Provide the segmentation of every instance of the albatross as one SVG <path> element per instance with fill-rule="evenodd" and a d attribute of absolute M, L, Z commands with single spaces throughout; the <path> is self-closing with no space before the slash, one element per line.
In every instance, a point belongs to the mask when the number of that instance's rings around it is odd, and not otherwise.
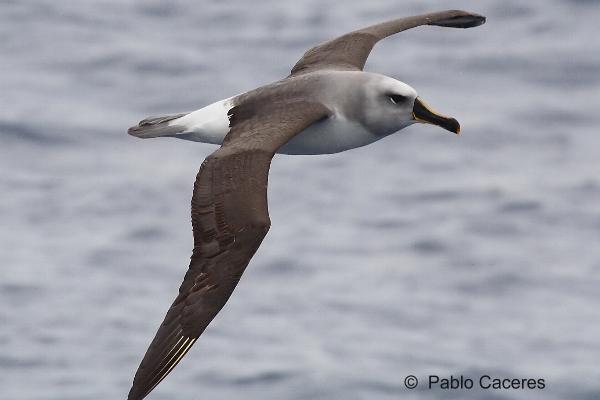
<path fill-rule="evenodd" d="M 267 181 L 271 161 L 275 154 L 331 154 L 367 145 L 415 123 L 433 124 L 457 134 L 461 131 L 458 121 L 433 111 L 410 85 L 386 76 L 362 71 L 374 44 L 387 37 L 408 29 L 424 25 L 457 28 L 469 28 L 481 25 L 487 20 L 482 15 L 456 10 L 449 10 L 391 20 L 348 33 L 309 49 L 293 67 L 290 75 L 281 80 L 212 104 L 193 112 L 146 118 L 127 131 L 130 135 L 140 138 L 170 137 L 220 145 L 218 149 L 204 160 L 196 177 L 191 204 L 194 246 L 188 270 L 176 296 L 136 372 L 127 400 L 140 400 L 147 396 L 173 369 L 187 353 L 230 297 L 250 261 L 270 228 L 267 200 Z"/>

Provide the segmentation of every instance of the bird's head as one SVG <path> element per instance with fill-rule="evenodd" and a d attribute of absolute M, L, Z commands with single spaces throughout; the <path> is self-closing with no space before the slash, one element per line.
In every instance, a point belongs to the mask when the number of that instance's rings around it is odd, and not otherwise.
<path fill-rule="evenodd" d="M 361 118 L 365 126 L 369 127 L 373 132 L 379 135 L 388 135 L 415 123 L 426 123 L 436 125 L 456 134 L 460 133 L 460 125 L 456 119 L 442 115 L 432 110 L 417 94 L 416 90 L 402 82 L 385 76 L 372 74 L 367 84 L 363 86 L 365 92 L 363 97 L 364 111 Z"/>

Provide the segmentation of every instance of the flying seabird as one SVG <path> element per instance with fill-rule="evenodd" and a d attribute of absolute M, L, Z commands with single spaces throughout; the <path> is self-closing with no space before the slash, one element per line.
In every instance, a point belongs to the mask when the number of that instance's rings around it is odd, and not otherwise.
<path fill-rule="evenodd" d="M 378 41 L 401 31 L 423 25 L 457 28 L 469 28 L 484 24 L 486 17 L 464 11 L 450 10 L 396 19 L 351 32 L 316 46 L 307 51 L 291 70 L 291 74 L 282 80 L 212 104 L 193 112 L 144 119 L 128 130 L 129 134 L 140 138 L 169 137 L 222 145 L 204 160 L 196 177 L 191 204 L 194 246 L 189 267 L 178 294 L 166 315 L 136 372 L 128 400 L 142 400 L 166 377 L 185 355 L 228 300 L 246 267 L 270 228 L 267 200 L 267 183 L 270 164 L 275 153 L 292 154 L 322 154 L 335 153 L 369 144 L 417 122 L 433 124 L 458 134 L 460 130 L 458 120 L 433 112 L 409 85 L 384 75 L 362 71 L 371 49 Z"/>

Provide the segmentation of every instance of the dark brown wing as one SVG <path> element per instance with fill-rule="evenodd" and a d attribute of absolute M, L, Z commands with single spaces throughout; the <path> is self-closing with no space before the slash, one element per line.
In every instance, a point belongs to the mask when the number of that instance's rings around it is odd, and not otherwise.
<path fill-rule="evenodd" d="M 377 42 L 391 35 L 422 25 L 432 25 L 457 28 L 468 28 L 478 26 L 485 22 L 485 17 L 477 14 L 456 10 L 449 10 L 392 20 L 349 33 L 314 47 L 307 51 L 291 70 L 292 75 L 308 72 L 319 69 L 352 70 L 362 70 L 373 47 Z"/>
<path fill-rule="evenodd" d="M 141 400 L 160 383 L 183 357 L 228 300 L 246 267 L 265 236 L 270 226 L 267 203 L 267 184 L 270 162 L 277 149 L 303 129 L 328 115 L 329 111 L 320 104 L 297 101 L 276 105 L 267 112 L 257 113 L 255 107 L 241 105 L 233 108 L 230 113 L 231 129 L 222 147 L 204 161 L 197 175 L 191 204 L 194 246 L 189 268 L 176 298 L 145 355 L 136 374 L 128 399 Z"/>

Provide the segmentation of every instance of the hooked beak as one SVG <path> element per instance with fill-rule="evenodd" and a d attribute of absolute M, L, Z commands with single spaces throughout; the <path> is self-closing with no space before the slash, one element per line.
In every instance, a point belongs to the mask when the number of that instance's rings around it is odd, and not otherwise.
<path fill-rule="evenodd" d="M 413 113 L 414 121 L 436 125 L 456 134 L 460 134 L 460 125 L 456 119 L 444 116 L 445 115 L 438 114 L 430 109 L 427 104 L 422 101 L 419 96 L 414 100 Z"/>

